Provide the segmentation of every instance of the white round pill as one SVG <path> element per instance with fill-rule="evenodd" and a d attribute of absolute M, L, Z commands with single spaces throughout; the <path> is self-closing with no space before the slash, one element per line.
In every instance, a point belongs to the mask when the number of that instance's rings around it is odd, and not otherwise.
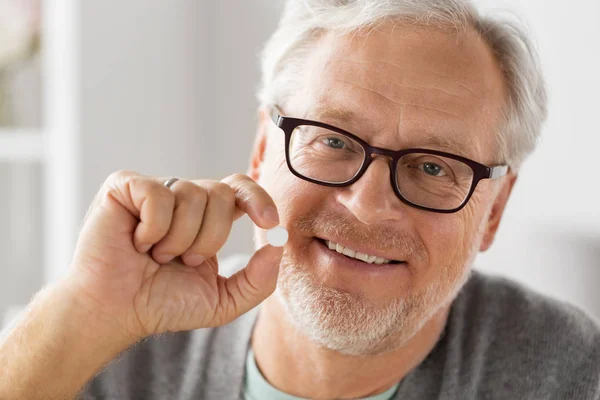
<path fill-rule="evenodd" d="M 287 241 L 289 236 L 287 231 L 283 226 L 278 226 L 267 231 L 266 235 L 268 241 L 272 246 L 279 247 L 284 246 Z"/>

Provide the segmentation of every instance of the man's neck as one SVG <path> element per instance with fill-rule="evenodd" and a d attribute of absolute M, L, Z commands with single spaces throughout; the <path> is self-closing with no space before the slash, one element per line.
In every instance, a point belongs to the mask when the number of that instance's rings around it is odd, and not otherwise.
<path fill-rule="evenodd" d="M 318 346 L 302 333 L 288 320 L 283 307 L 274 294 L 263 303 L 252 336 L 251 343 L 258 367 L 268 382 L 281 391 L 300 397 L 317 399 L 350 398 L 368 397 L 385 391 L 400 381 L 428 355 L 435 346 L 443 331 L 448 317 L 449 306 L 443 308 L 437 313 L 403 346 L 391 352 L 375 356 L 348 356 Z"/>

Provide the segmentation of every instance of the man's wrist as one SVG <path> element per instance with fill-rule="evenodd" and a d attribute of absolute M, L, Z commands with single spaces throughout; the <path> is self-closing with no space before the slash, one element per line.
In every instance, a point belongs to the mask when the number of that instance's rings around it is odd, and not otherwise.
<path fill-rule="evenodd" d="M 0 399 L 49 397 L 50 398 L 74 398 L 83 386 L 98 372 L 121 352 L 134 342 L 130 339 L 119 334 L 110 324 L 109 317 L 100 314 L 84 299 L 78 297 L 76 292 L 63 282 L 56 285 L 45 288 L 37 294 L 25 311 L 21 319 L 7 336 L 0 343 L 0 363 L 4 372 L 0 375 Z"/>

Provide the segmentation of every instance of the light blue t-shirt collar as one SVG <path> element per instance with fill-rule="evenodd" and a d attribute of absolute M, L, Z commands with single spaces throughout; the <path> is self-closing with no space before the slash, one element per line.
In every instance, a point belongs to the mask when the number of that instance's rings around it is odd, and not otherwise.
<path fill-rule="evenodd" d="M 244 399 L 249 400 L 308 400 L 302 398 L 296 397 L 280 391 L 267 382 L 257 367 L 252 349 L 249 349 L 246 362 L 246 372 L 244 382 Z M 358 400 L 391 400 L 400 384 L 398 383 L 383 393 L 365 398 L 357 399 Z"/>

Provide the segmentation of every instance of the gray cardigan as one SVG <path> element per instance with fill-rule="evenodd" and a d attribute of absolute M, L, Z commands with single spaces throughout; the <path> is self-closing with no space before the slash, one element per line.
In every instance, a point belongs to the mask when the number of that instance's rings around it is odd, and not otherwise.
<path fill-rule="evenodd" d="M 467 399 L 570 399 L 600 400 L 600 326 L 578 308 L 537 293 L 515 282 L 474 271 L 453 303 L 446 328 L 441 338 L 427 358 L 403 379 L 394 400 Z M 242 398 L 245 361 L 253 326 L 261 306 L 223 327 L 157 335 L 136 344 L 120 355 L 83 389 L 80 399 L 176 399 L 237 400 Z"/>

